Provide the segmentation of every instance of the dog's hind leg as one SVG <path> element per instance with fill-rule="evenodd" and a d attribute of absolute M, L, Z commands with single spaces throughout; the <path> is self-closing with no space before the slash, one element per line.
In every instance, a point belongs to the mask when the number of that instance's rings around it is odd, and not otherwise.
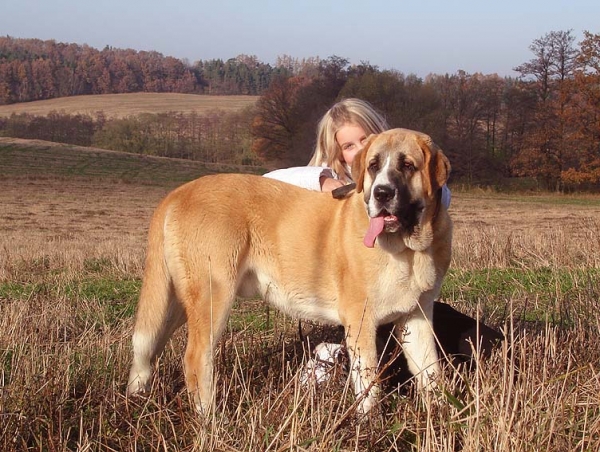
<path fill-rule="evenodd" d="M 224 280 L 220 281 L 212 280 L 208 283 L 205 279 L 202 284 L 195 282 L 190 282 L 188 289 L 190 294 L 199 294 L 185 303 L 188 320 L 188 341 L 185 356 L 185 373 L 187 390 L 192 394 L 196 408 L 201 415 L 207 415 L 214 403 L 214 367 L 213 362 L 214 350 L 226 326 L 229 315 L 235 296 L 233 281 Z M 200 295 L 200 287 L 202 287 L 202 291 Z"/>
<path fill-rule="evenodd" d="M 131 394 L 139 392 L 146 392 L 149 388 L 149 384 L 153 363 L 163 350 L 166 344 L 176 329 L 185 323 L 185 312 L 173 294 L 169 294 L 161 301 L 161 305 L 154 303 L 151 309 L 139 310 L 132 339 L 133 349 L 133 361 L 129 376 L 127 392 Z"/>
<path fill-rule="evenodd" d="M 136 319 L 132 341 L 133 347 L 133 360 L 128 381 L 127 393 L 132 394 L 149 390 L 149 383 L 152 372 L 152 363 L 161 352 L 174 331 L 185 322 L 185 313 L 175 294 L 171 278 L 167 269 L 162 252 L 162 234 L 159 230 L 159 234 L 151 235 L 145 269 L 144 278 L 137 309 Z"/>

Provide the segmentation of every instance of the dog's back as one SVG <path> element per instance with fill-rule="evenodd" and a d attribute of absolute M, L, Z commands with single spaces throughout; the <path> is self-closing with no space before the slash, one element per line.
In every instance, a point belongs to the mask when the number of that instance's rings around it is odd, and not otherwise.
<path fill-rule="evenodd" d="M 183 186 L 165 199 L 152 223 L 150 234 L 150 246 L 156 247 L 148 252 L 162 254 L 166 263 L 166 274 L 172 282 L 177 297 L 185 306 L 195 304 L 212 293 L 212 303 L 223 298 L 229 300 L 236 294 L 244 296 L 260 295 L 288 314 L 313 320 L 340 323 L 338 308 L 339 282 L 343 279 L 339 273 L 349 269 L 348 255 L 341 253 L 340 242 L 355 240 L 357 252 L 351 259 L 361 261 L 362 235 L 367 225 L 363 215 L 350 214 L 359 200 L 335 200 L 328 194 L 309 191 L 280 182 L 260 177 L 231 174 L 205 177 Z M 367 255 L 378 254 L 377 250 L 364 250 Z M 225 292 L 214 298 L 216 290 Z M 151 275 L 146 275 L 145 280 L 152 280 Z"/>

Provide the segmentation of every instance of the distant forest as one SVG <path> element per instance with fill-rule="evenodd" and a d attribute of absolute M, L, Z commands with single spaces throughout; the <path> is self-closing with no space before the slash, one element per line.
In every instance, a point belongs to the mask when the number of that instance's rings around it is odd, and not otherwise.
<path fill-rule="evenodd" d="M 22 39 L 0 36 L 0 105 L 61 97 L 92 94 L 107 94 L 141 92 L 169 92 L 202 94 L 259 95 L 268 87 L 273 77 L 290 73 L 282 66 L 274 67 L 258 61 L 256 57 L 242 55 L 225 61 L 219 59 L 197 62 L 192 66 L 181 60 L 152 51 L 140 51 L 105 47 L 102 51 L 85 45 L 60 43 L 52 40 Z"/>
<path fill-rule="evenodd" d="M 300 60 L 287 56 L 280 57 L 274 66 L 260 62 L 256 57 L 243 55 L 227 60 L 200 61 L 193 64 L 152 52 L 106 48 L 101 51 L 85 46 L 30 39 L 0 38 L 0 104 L 72 95 L 132 92 L 172 92 L 206 94 L 260 94 L 256 108 L 234 114 L 215 113 L 205 116 L 177 114 L 145 115 L 136 118 L 114 119 L 57 113 L 41 119 L 25 114 L 0 119 L 0 135 L 53 140 L 126 151 L 227 163 L 265 164 L 270 167 L 307 164 L 314 146 L 316 125 L 321 115 L 336 101 L 348 97 L 359 97 L 370 102 L 384 114 L 391 126 L 410 128 L 427 132 L 449 156 L 453 167 L 452 181 L 472 185 L 505 186 L 508 180 L 530 181 L 531 187 L 563 191 L 600 188 L 600 35 L 585 32 L 583 40 L 577 44 L 571 31 L 551 31 L 530 44 L 532 59 L 513 68 L 521 75 L 515 78 L 460 71 L 454 74 L 432 75 L 423 78 L 393 70 L 382 70 L 367 63 L 352 65 L 344 58 L 336 56 Z"/>

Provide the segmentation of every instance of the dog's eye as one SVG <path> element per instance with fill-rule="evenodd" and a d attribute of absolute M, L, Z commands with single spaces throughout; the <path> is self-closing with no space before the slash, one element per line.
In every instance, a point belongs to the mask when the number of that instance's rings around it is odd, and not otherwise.
<path fill-rule="evenodd" d="M 403 168 L 411 172 L 414 172 L 416 169 L 415 165 L 412 162 L 408 161 L 404 161 L 403 164 Z"/>
<path fill-rule="evenodd" d="M 379 169 L 379 164 L 377 160 L 372 160 L 374 161 L 371 161 L 368 167 L 368 170 L 372 172 L 377 172 Z"/>

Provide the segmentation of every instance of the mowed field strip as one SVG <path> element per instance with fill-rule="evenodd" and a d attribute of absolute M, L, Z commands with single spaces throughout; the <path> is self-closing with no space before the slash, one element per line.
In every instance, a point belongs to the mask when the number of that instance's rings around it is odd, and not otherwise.
<path fill-rule="evenodd" d="M 70 114 L 83 114 L 94 115 L 101 111 L 109 118 L 119 118 L 138 115 L 144 113 L 161 113 L 172 112 L 204 114 L 212 110 L 237 111 L 254 105 L 258 99 L 258 96 L 246 96 L 242 95 L 224 96 L 166 93 L 129 93 L 127 94 L 115 94 L 76 96 L 7 105 L 0 105 L 0 116 L 9 116 L 14 113 L 18 114 L 25 113 L 38 116 L 45 116 L 54 111 Z"/>

